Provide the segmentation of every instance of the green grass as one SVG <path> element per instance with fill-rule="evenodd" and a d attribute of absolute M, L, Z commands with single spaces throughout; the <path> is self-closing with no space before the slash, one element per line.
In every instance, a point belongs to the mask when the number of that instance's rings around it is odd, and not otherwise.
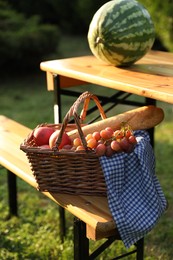
<path fill-rule="evenodd" d="M 8 198 L 7 190 L 6 173 L 5 169 L 0 168 L 0 259 L 5 260 L 38 259 L 36 260 L 53 259 L 65 260 L 73 258 L 73 235 L 72 228 L 73 216 L 66 212 L 67 224 L 67 234 L 63 245 L 59 237 L 59 227 L 58 220 L 59 214 L 57 205 L 18 178 L 18 185 L 19 217 L 14 217 L 8 220 L 5 219 L 8 214 Z M 172 246 L 173 242 L 173 190 L 172 165 L 173 145 L 172 130 L 173 106 L 158 101 L 158 105 L 164 109 L 165 113 L 165 119 L 160 125 L 156 127 L 155 135 L 156 145 L 155 143 L 156 165 L 156 172 L 164 192 L 169 202 L 169 207 L 153 230 L 145 237 L 145 260 L 152 260 L 158 259 L 165 260 L 173 260 L 173 254 Z M 43 72 L 39 71 L 37 75 L 29 75 L 20 77 L 6 78 L 2 79 L 0 83 L 0 113 L 10 117 L 32 128 L 43 122 L 53 123 L 53 92 L 47 92 L 46 85 L 46 79 Z M 122 242 L 117 242 L 107 250 L 99 260 L 115 256 L 116 253 L 121 253 L 125 250 Z M 64 116 L 74 101 L 72 98 L 63 97 L 63 114 Z M 88 89 L 97 94 L 101 91 L 103 95 L 107 95 L 109 91 L 102 88 L 84 86 L 81 91 Z M 128 109 L 128 107 L 119 106 L 113 113 Z M 92 249 L 99 245 L 100 242 L 95 243 L 91 242 Z M 130 260 L 135 259 L 133 256 L 125 258 Z M 109 90 L 110 94 L 113 91 Z M 139 97 L 132 97 L 137 99 Z"/>

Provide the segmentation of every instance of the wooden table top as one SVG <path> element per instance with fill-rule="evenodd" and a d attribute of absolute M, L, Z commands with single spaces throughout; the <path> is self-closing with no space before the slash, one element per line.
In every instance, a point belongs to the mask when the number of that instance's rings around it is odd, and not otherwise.
<path fill-rule="evenodd" d="M 67 78 L 72 81 L 71 85 L 75 86 L 78 80 L 80 82 L 90 83 L 134 94 L 141 96 L 147 97 L 166 102 L 173 104 L 173 53 L 164 52 L 156 51 L 151 51 L 132 66 L 127 68 L 118 68 L 104 63 L 100 61 L 93 56 L 86 56 L 62 59 L 43 62 L 40 65 L 41 70 L 45 71 L 48 76 L 55 74 L 63 78 L 61 79 Z M 49 90 L 53 90 L 53 83 L 49 88 Z M 66 81 L 62 81 L 61 87 L 66 87 L 62 83 Z"/>

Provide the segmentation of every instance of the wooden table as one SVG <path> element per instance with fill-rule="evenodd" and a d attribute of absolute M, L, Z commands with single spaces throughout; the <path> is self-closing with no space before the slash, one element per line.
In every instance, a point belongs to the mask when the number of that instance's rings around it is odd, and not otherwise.
<path fill-rule="evenodd" d="M 54 109 L 55 115 L 55 123 L 61 122 L 60 113 L 61 104 L 60 95 L 63 89 L 71 89 L 75 86 L 79 86 L 86 84 L 93 84 L 118 91 L 138 95 L 150 100 L 152 102 L 158 100 L 173 104 L 173 53 L 169 53 L 156 51 L 150 51 L 148 54 L 132 66 L 128 68 L 119 68 L 105 64 L 97 59 L 93 56 L 87 56 L 70 58 L 43 62 L 40 64 L 41 70 L 46 71 L 47 83 L 47 87 L 49 91 L 54 91 L 55 101 L 55 105 Z"/>
<path fill-rule="evenodd" d="M 128 68 L 117 68 L 113 66 L 104 64 L 93 56 L 87 56 L 71 58 L 42 62 L 40 66 L 42 70 L 46 72 L 47 78 L 47 84 L 48 90 L 54 90 L 55 88 L 54 79 L 55 75 L 59 75 L 60 88 L 70 87 L 89 83 L 98 85 L 113 89 L 122 91 L 166 102 L 173 104 L 173 53 L 155 51 L 151 51 L 135 64 Z"/>

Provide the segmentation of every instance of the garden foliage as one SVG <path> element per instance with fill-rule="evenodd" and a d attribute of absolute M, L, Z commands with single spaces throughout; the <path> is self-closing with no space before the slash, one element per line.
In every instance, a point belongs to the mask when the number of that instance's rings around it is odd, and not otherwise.
<path fill-rule="evenodd" d="M 20 13 L 11 8 L 7 3 L 2 0 L 0 0 L 0 58 L 0 67 L 5 69 L 9 67 L 16 69 L 17 68 L 28 68 L 39 67 L 40 60 L 47 56 L 51 53 L 56 51 L 57 47 L 57 40 L 59 36 L 59 31 L 55 25 L 41 23 L 41 19 L 39 15 L 34 15 L 30 17 L 26 17 L 23 13 Z"/>
<path fill-rule="evenodd" d="M 87 36 L 89 25 L 94 14 L 102 5 L 109 1 L 103 0 L 75 0 L 71 1 L 67 0 L 29 0 L 25 1 L 21 0 L 0 0 L 0 65 L 0 69 L 8 67 L 17 68 L 38 68 L 41 60 L 50 57 L 58 57 L 59 53 L 59 43 L 61 35 L 82 35 Z M 153 48 L 170 51 L 173 51 L 173 0 L 155 0 L 152 4 L 150 0 L 137 0 L 147 8 L 153 20 L 155 25 L 157 41 Z M 160 44 L 158 47 L 158 39 Z"/>

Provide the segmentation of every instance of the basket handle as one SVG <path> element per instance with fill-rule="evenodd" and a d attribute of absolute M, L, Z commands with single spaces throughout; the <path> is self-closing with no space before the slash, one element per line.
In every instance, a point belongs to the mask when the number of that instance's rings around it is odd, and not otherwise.
<path fill-rule="evenodd" d="M 87 143 L 84 136 L 83 132 L 81 128 L 81 124 L 86 117 L 86 115 L 88 108 L 90 100 L 93 99 L 93 100 L 96 104 L 99 110 L 101 118 L 104 119 L 106 119 L 107 118 L 101 105 L 99 100 L 96 95 L 93 94 L 87 91 L 83 93 L 82 93 L 74 103 L 69 110 L 65 116 L 62 123 L 60 130 L 59 135 L 56 141 L 56 148 L 58 148 L 61 142 L 63 134 L 69 121 L 71 117 L 75 117 L 74 118 L 80 138 L 84 147 L 86 151 L 88 150 Z M 81 103 L 84 103 L 83 108 L 80 114 L 80 118 L 78 115 L 78 109 Z"/>

